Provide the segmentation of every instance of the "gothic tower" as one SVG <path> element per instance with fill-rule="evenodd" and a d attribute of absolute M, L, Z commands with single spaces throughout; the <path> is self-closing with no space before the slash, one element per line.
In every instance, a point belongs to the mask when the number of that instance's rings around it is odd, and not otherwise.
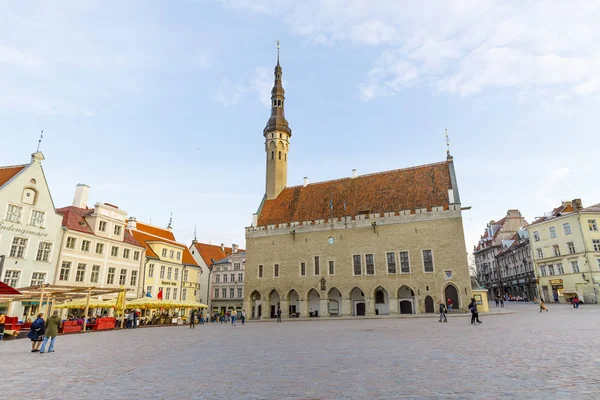
<path fill-rule="evenodd" d="M 285 92 L 282 85 L 282 69 L 279 62 L 279 50 L 278 48 L 277 64 L 274 71 L 275 79 L 271 99 L 271 115 L 263 132 L 265 138 L 266 164 L 266 200 L 275 199 L 281 191 L 287 186 L 287 161 L 289 149 L 289 140 L 292 134 L 284 114 L 284 110 Z"/>

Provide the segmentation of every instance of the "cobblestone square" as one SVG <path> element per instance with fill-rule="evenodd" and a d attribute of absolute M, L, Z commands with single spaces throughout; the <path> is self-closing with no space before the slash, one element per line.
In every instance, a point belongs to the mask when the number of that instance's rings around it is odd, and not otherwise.
<path fill-rule="evenodd" d="M 252 322 L 234 327 L 217 324 L 198 326 L 193 330 L 183 327 L 153 328 L 61 336 L 57 338 L 55 354 L 30 353 L 30 342 L 26 339 L 0 342 L 0 358 L 2 362 L 2 398 L 68 399 L 173 398 L 220 399 L 513 399 L 600 398 L 599 307 L 590 305 L 577 310 L 565 305 L 549 305 L 549 313 L 539 314 L 537 305 L 507 303 L 507 308 L 517 311 L 513 314 L 483 317 L 481 326 L 471 326 L 467 316 L 450 316 L 448 324 L 438 323 L 437 318 L 306 321 Z"/>

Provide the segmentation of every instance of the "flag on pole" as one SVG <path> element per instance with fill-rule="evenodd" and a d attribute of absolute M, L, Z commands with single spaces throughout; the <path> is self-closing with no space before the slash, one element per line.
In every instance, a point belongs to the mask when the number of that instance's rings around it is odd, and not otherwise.
<path fill-rule="evenodd" d="M 157 299 L 160 300 L 164 299 L 163 298 L 163 291 L 162 289 L 158 292 L 157 297 Z"/>
<path fill-rule="evenodd" d="M 148 291 L 147 290 L 146 297 L 151 298 L 152 298 L 150 291 Z"/>

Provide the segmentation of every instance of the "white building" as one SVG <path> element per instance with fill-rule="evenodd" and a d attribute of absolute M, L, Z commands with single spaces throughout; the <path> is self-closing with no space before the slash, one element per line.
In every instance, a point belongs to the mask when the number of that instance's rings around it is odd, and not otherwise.
<path fill-rule="evenodd" d="M 238 246 L 234 244 L 230 247 L 226 247 L 222 242 L 220 246 L 198 242 L 194 238 L 194 240 L 189 248 L 194 258 L 200 267 L 201 271 L 200 280 L 200 297 L 199 301 L 208 305 L 210 310 L 211 293 L 210 295 L 211 268 L 212 264 L 229 256 L 234 253 L 239 251 L 241 252 L 244 250 L 238 250 Z"/>
<path fill-rule="evenodd" d="M 60 257 L 55 278 L 55 284 L 88 287 L 113 288 L 117 289 L 122 286 L 128 290 L 126 297 L 132 299 L 139 298 L 142 260 L 144 260 L 145 248 L 126 231 L 127 211 L 120 210 L 117 206 L 107 203 L 96 203 L 93 208 L 88 208 L 87 204 L 90 186 L 78 184 L 76 188 L 73 205 L 56 210 L 63 216 L 62 224 L 65 232 L 60 249 Z M 116 297 L 117 293 L 105 297 L 112 298 Z"/>
<path fill-rule="evenodd" d="M 211 284 L 211 288 L 210 292 L 211 296 L 211 312 L 226 312 L 236 308 L 237 313 L 241 313 L 243 306 L 246 252 L 235 252 L 227 258 L 216 262 L 212 264 Z"/>
<path fill-rule="evenodd" d="M 30 164 L 0 167 L 0 238 L 0 277 L 10 286 L 17 288 L 54 282 L 55 270 L 63 234 L 61 222 L 62 218 L 56 211 L 41 163 L 44 159 L 42 152 L 35 152 L 32 156 Z M 38 309 L 38 301 L 11 304 L 11 309 L 7 311 L 7 315 L 20 317 L 35 315 Z M 6 308 L 7 304 L 0 304 L 0 309 Z"/>

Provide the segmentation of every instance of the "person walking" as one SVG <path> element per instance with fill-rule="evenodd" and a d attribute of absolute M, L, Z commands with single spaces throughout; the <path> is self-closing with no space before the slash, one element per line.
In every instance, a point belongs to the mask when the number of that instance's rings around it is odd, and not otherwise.
<path fill-rule="evenodd" d="M 578 298 L 579 297 L 574 297 L 572 301 L 574 309 L 575 308 L 579 308 L 579 304 L 580 302 Z"/>
<path fill-rule="evenodd" d="M 127 329 L 131 329 L 132 328 L 133 320 L 133 311 L 129 311 L 126 315 L 127 325 Z"/>
<path fill-rule="evenodd" d="M 502 297 L 500 297 L 500 304 L 501 308 L 504 308 L 504 298 Z"/>
<path fill-rule="evenodd" d="M 276 313 L 277 317 L 277 322 L 280 323 L 282 322 L 281 315 L 282 313 L 280 308 L 278 308 Z"/>
<path fill-rule="evenodd" d="M 540 301 L 539 303 L 540 307 L 540 311 L 538 312 L 542 313 L 544 311 L 548 312 L 548 310 L 543 299 L 541 298 L 540 297 Z"/>
<path fill-rule="evenodd" d="M 45 336 L 41 345 L 40 354 L 42 354 L 45 352 L 45 348 L 48 341 L 50 338 L 50 344 L 48 349 L 48 353 L 54 352 L 54 343 L 62 322 L 59 316 L 59 311 L 54 309 L 52 316 L 48 318 L 45 324 Z"/>
<path fill-rule="evenodd" d="M 231 320 L 231 324 L 232 326 L 236 326 L 237 313 L 236 309 L 232 309 L 231 314 L 230 312 Z"/>
<path fill-rule="evenodd" d="M 471 324 L 474 325 L 480 324 L 481 322 L 479 318 L 476 301 L 475 298 L 472 298 L 470 303 L 468 307 L 472 315 L 471 318 Z"/>
<path fill-rule="evenodd" d="M 31 339 L 32 344 L 32 348 L 31 352 L 39 352 L 39 348 L 42 343 L 44 339 L 45 327 L 45 322 L 43 318 L 43 313 L 39 313 L 36 320 L 32 324 L 29 332 L 27 336 Z"/>
<path fill-rule="evenodd" d="M 495 299 L 496 307 L 499 307 L 500 300 L 499 296 L 495 296 Z"/>
<path fill-rule="evenodd" d="M 134 309 L 132 313 L 133 314 L 132 325 L 132 329 L 133 329 L 137 328 L 138 322 L 138 311 Z"/>
<path fill-rule="evenodd" d="M 244 325 L 246 317 L 246 313 L 245 310 L 242 310 L 241 317 L 242 325 Z"/>
<path fill-rule="evenodd" d="M 447 311 L 448 313 L 452 313 L 453 306 L 453 302 L 451 298 L 448 298 L 447 303 Z"/>
<path fill-rule="evenodd" d="M 195 327 L 195 319 L 196 317 L 195 310 L 192 310 L 191 315 L 190 313 L 189 327 L 190 329 L 194 329 Z"/>
<path fill-rule="evenodd" d="M 447 312 L 445 304 L 440 300 L 438 301 L 439 311 L 440 315 L 439 322 L 447 322 L 446 312 Z"/>
<path fill-rule="evenodd" d="M 0 312 L 0 342 L 1 340 L 2 342 L 5 329 L 5 316 L 4 312 Z"/>

